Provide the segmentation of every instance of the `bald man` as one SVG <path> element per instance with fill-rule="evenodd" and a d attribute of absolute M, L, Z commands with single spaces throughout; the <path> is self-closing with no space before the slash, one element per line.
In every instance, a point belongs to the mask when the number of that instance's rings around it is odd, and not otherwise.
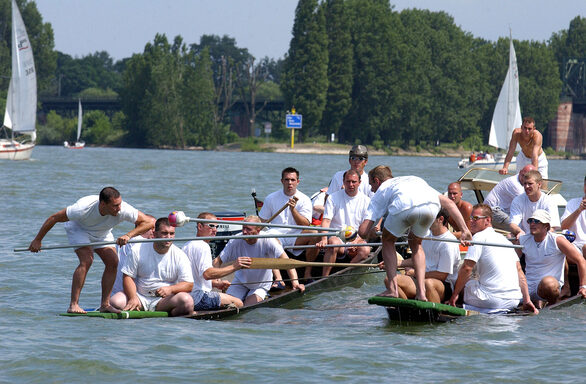
<path fill-rule="evenodd" d="M 448 193 L 447 197 L 455 203 L 463 218 L 469 230 L 470 228 L 470 216 L 473 208 L 472 204 L 466 201 L 462 200 L 463 193 L 460 185 L 457 181 L 448 185 Z M 454 219 L 450 216 L 447 220 L 452 228 L 458 228 L 456 223 Z M 453 233 L 459 240 L 462 233 L 461 231 L 454 231 Z"/>

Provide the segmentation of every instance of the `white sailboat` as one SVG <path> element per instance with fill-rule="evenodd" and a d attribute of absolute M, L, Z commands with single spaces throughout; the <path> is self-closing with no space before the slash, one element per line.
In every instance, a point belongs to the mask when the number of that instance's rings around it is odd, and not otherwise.
<path fill-rule="evenodd" d="M 82 108 L 81 101 L 82 100 L 78 99 L 78 117 L 77 134 L 77 138 L 74 145 L 69 144 L 67 140 L 63 143 L 65 148 L 74 149 L 80 149 L 84 148 L 85 144 L 85 142 L 84 141 L 80 141 L 81 130 L 82 126 Z"/>
<path fill-rule="evenodd" d="M 520 127 L 522 123 L 521 112 L 519 100 L 519 82 L 516 56 L 511 35 L 510 42 L 509 67 L 494 110 L 489 137 L 489 142 L 488 144 L 498 149 L 507 150 L 514 129 Z M 501 169 L 504 163 L 505 153 L 498 153 L 493 156 L 488 154 L 490 156 L 477 159 L 474 153 L 468 159 L 464 159 L 459 162 L 459 168 L 482 167 L 496 169 Z M 509 171 L 516 171 L 516 158 L 513 158 L 509 167 Z"/>
<path fill-rule="evenodd" d="M 19 160 L 25 160 L 30 159 L 36 137 L 36 119 L 37 95 L 36 74 L 32 49 L 22 18 L 15 1 L 12 0 L 12 42 L 11 46 L 12 62 L 12 71 L 6 103 L 3 132 L 7 133 L 6 128 L 10 129 L 10 137 L 0 139 L 0 159 Z M 29 135 L 20 141 L 16 139 L 16 135 Z"/>

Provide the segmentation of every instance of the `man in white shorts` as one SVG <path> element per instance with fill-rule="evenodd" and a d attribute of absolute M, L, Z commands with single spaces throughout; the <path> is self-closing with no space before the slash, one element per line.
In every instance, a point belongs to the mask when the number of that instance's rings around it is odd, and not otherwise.
<path fill-rule="evenodd" d="M 551 227 L 555 229 L 559 229 L 561 225 L 557 206 L 552 198 L 545 193 L 541 192 L 542 180 L 541 174 L 536 170 L 525 172 L 523 185 L 525 193 L 514 198 L 511 204 L 511 231 L 517 238 L 529 232 L 529 226 L 526 219 L 530 218 L 534 211 L 538 209 L 543 209 L 549 212 L 551 219 Z"/>
<path fill-rule="evenodd" d="M 193 240 L 184 245 L 183 250 L 190 261 L 194 282 L 194 286 L 191 293 L 194 303 L 194 310 L 198 311 L 215 309 L 232 304 L 239 308 L 243 306 L 242 300 L 221 292 L 213 291 L 212 287 L 224 292 L 230 286 L 230 282 L 219 278 L 212 279 L 210 276 L 212 269 L 212 256 L 209 244 L 209 240 Z M 218 224 L 197 222 L 197 237 L 203 237 L 216 236 Z M 203 212 L 198 215 L 198 218 L 203 219 L 217 220 L 217 218 L 213 213 Z"/>
<path fill-rule="evenodd" d="M 327 228 L 345 228 L 350 225 L 356 231 L 365 218 L 368 206 L 371 199 L 358 190 L 361 183 L 360 177 L 357 171 L 350 169 L 344 173 L 344 189 L 333 193 L 326 201 L 325 210 L 321 226 Z M 326 248 L 324 256 L 324 262 L 333 263 L 339 258 L 350 257 L 350 263 L 357 263 L 367 258 L 371 247 L 361 246 L 349 248 L 342 247 L 336 248 Z M 338 245 L 344 243 L 336 236 L 322 237 L 321 241 L 316 244 L 317 248 L 322 248 L 326 245 Z M 327 276 L 330 274 L 332 267 L 323 267 L 322 275 Z M 364 239 L 358 236 L 351 243 L 365 243 Z M 307 271 L 311 271 L 311 267 L 307 267 L 305 277 L 310 279 L 312 274 Z"/>
<path fill-rule="evenodd" d="M 463 300 L 466 308 L 486 313 L 512 310 L 518 306 L 521 300 L 525 309 L 538 313 L 530 298 L 525 277 L 518 258 L 514 250 L 510 248 L 489 246 L 480 244 L 469 246 L 467 254 L 460 269 L 449 304 L 455 306 L 461 292 L 464 291 Z M 492 226 L 492 210 L 487 204 L 478 204 L 473 207 L 471 219 L 471 230 L 474 235 L 471 241 L 481 243 L 494 243 L 506 245 L 512 244 L 505 237 L 495 232 Z M 478 279 L 470 279 L 474 267 L 477 268 Z"/>
<path fill-rule="evenodd" d="M 518 143 L 521 149 L 516 158 L 516 165 L 517 169 L 521 169 L 527 165 L 531 164 L 539 171 L 543 178 L 548 179 L 548 162 L 542 147 L 543 139 L 542 135 L 535 127 L 535 120 L 531 117 L 525 117 L 520 128 L 514 129 L 511 138 L 503 166 L 499 173 L 504 174 L 508 174 L 508 169 Z"/>
<path fill-rule="evenodd" d="M 584 196 L 572 199 L 568 202 L 565 210 L 562 216 L 561 228 L 573 231 L 576 237 L 573 243 L 582 253 L 582 255 L 586 255 L 586 175 L 584 181 Z"/>
<path fill-rule="evenodd" d="M 172 240 L 175 236 L 175 229 L 169 222 L 168 218 L 164 217 L 158 219 L 155 224 L 154 239 L 170 239 L 164 242 L 140 243 L 133 248 L 122 269 L 124 290 L 114 295 L 111 300 L 112 304 L 119 309 L 127 310 L 156 311 L 166 311 L 172 316 L 189 315 L 193 310 L 193 300 L 190 294 L 193 287 L 193 280 L 190 263 L 184 252 L 173 244 Z"/>
<path fill-rule="evenodd" d="M 250 305 L 260 302 L 265 299 L 273 281 L 273 272 L 269 269 L 248 269 L 251 264 L 251 258 L 288 258 L 281 244 L 273 238 L 253 238 L 249 239 L 233 239 L 229 241 L 218 257 L 213 260 L 213 268 L 209 269 L 208 278 L 219 278 L 235 272 L 234 278 L 226 293 L 243 301 L 244 305 Z M 304 284 L 299 284 L 295 268 L 288 271 L 293 289 L 299 289 L 302 293 L 305 289 Z M 243 225 L 241 234 L 245 236 L 256 235 L 261 231 L 259 226 Z M 262 222 L 257 216 L 248 216 L 244 221 L 251 222 Z"/>
<path fill-rule="evenodd" d="M 270 222 L 276 224 L 297 225 L 308 226 L 311 222 L 313 206 L 308 196 L 296 189 L 300 182 L 299 175 L 299 171 L 291 167 L 283 169 L 281 181 L 283 188 L 268 195 L 265 200 L 262 208 L 258 214 L 262 222 L 268 222 L 270 218 L 278 212 L 283 206 L 287 205 L 287 208 L 282 211 Z M 296 237 L 278 238 L 282 246 L 303 245 L 316 244 L 319 240 L 316 232 L 316 237 Z M 277 228 L 269 228 L 268 233 L 281 234 L 312 233 L 316 231 L 295 229 Z M 306 252 L 306 260 L 313 261 L 317 256 L 318 250 L 309 248 Z M 299 256 L 302 252 L 302 250 L 291 250 L 292 255 Z"/>
<path fill-rule="evenodd" d="M 579 294 L 586 298 L 586 261 L 577 249 L 562 235 L 556 234 L 550 231 L 550 215 L 547 210 L 537 209 L 527 221 L 530 227 L 530 233 L 520 237 L 519 241 L 523 248 L 526 263 L 525 270 L 530 296 L 534 303 L 541 309 L 545 303 L 549 305 L 554 304 L 559 300 L 561 289 L 564 285 L 564 270 L 566 260 L 577 265 L 580 283 Z M 519 249 L 517 254 L 521 254 Z"/>
<path fill-rule="evenodd" d="M 133 237 L 149 230 L 154 224 L 147 216 L 122 200 L 120 193 L 114 187 L 106 187 L 97 195 L 86 196 L 80 199 L 74 204 L 52 215 L 45 221 L 35 238 L 28 247 L 31 252 L 37 252 L 41 250 L 43 238 L 57 222 L 66 222 L 65 227 L 70 245 L 109 241 L 114 241 L 111 229 L 123 221 L 135 223 L 135 228 L 126 234 L 119 237 L 116 242 L 119 246 L 123 246 Z M 67 312 L 74 313 L 87 313 L 79 305 L 79 299 L 88 271 L 92 264 L 94 251 L 106 265 L 102 276 L 102 286 L 100 312 L 120 312 L 110 305 L 110 296 L 117 272 L 118 260 L 115 247 L 109 246 L 84 246 L 74 249 L 80 262 L 73 275 L 70 304 Z"/>
<path fill-rule="evenodd" d="M 383 258 L 389 284 L 388 288 L 380 295 L 398 297 L 398 290 L 396 273 L 397 263 L 395 244 L 397 238 L 408 234 L 408 240 L 414 264 L 417 289 L 416 300 L 427 301 L 425 287 L 425 256 L 421 244 L 422 238 L 426 236 L 429 229 L 441 207 L 445 208 L 450 216 L 455 218 L 457 225 L 462 232 L 461 238 L 462 242 L 469 240 L 472 236 L 460 212 L 454 202 L 431 187 L 421 178 L 413 176 L 408 176 L 393 178 L 391 168 L 384 166 L 377 166 L 369 172 L 369 182 L 375 194 L 371 200 L 365 220 L 359 228 L 359 234 L 363 239 L 377 236 L 373 231 L 375 222 L 388 213 L 383 230 Z"/>
<path fill-rule="evenodd" d="M 510 207 L 514 198 L 524 193 L 523 183 L 524 181 L 524 175 L 529 171 L 537 169 L 532 165 L 527 165 L 519 171 L 518 175 L 514 175 L 506 178 L 497 183 L 493 189 L 489 193 L 484 200 L 484 203 L 490 206 L 493 212 L 493 219 L 492 224 L 494 228 L 510 231 Z"/>
<path fill-rule="evenodd" d="M 425 255 L 425 268 L 426 266 L 425 278 L 426 296 L 428 301 L 440 303 L 451 296 L 453 288 L 457 275 L 460 259 L 460 252 L 458 243 L 441 240 L 450 240 L 457 241 L 456 237 L 448 230 L 448 220 L 449 216 L 445 209 L 441 209 L 430 227 L 431 235 L 428 236 L 437 240 L 423 240 L 422 245 Z M 399 264 L 400 267 L 412 267 L 407 269 L 405 274 L 397 274 L 399 292 L 399 297 L 406 299 L 413 299 L 416 294 L 416 287 L 413 270 L 413 260 L 411 258 L 403 260 Z"/>

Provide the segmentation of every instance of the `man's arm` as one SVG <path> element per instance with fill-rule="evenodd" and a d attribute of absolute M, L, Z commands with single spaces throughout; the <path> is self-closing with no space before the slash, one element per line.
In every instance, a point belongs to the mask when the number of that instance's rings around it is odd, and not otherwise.
<path fill-rule="evenodd" d="M 374 223 L 372 220 L 364 220 L 361 224 L 358 230 L 358 233 L 360 237 L 364 239 L 368 239 Z"/>
<path fill-rule="evenodd" d="M 328 237 L 323 235 L 319 243 L 316 244 L 317 247 L 323 247 L 323 246 L 328 244 Z M 331 219 L 322 218 L 321 228 L 329 228 L 331 223 Z"/>
<path fill-rule="evenodd" d="M 586 211 L 586 197 L 584 197 L 578 206 L 578 208 L 571 213 L 562 220 L 561 224 L 561 228 L 564 229 L 568 229 L 575 224 L 576 221 L 580 215 L 585 209 Z"/>
<path fill-rule="evenodd" d="M 168 296 L 182 292 L 186 292 L 188 293 L 192 291 L 193 287 L 193 282 L 181 281 L 173 285 L 160 287 L 156 291 L 156 296 L 163 297 L 163 298 Z"/>
<path fill-rule="evenodd" d="M 121 236 L 117 239 L 117 244 L 121 246 L 127 244 L 130 239 L 135 236 L 140 235 L 146 232 L 154 227 L 155 220 L 147 216 L 139 210 L 137 220 L 135 223 L 135 228 L 130 231 L 125 235 Z"/>
<path fill-rule="evenodd" d="M 586 261 L 578 249 L 574 246 L 563 236 L 556 236 L 556 244 L 560 250 L 566 257 L 568 262 L 576 264 L 578 269 L 579 279 L 579 284 L 580 288 L 578 292 L 582 297 L 586 298 Z"/>
<path fill-rule="evenodd" d="M 522 269 L 521 265 L 519 261 L 516 262 L 520 289 L 522 293 L 523 299 L 523 308 L 528 311 L 532 311 L 534 314 L 538 314 L 540 312 L 538 310 L 532 302 L 529 293 L 525 275 Z"/>
<path fill-rule="evenodd" d="M 127 298 L 127 305 L 122 309 L 126 311 L 135 310 L 141 310 L 142 305 L 137 295 L 137 290 L 136 285 L 134 280 L 131 276 L 124 274 L 123 277 L 123 289 L 125 294 Z"/>
<path fill-rule="evenodd" d="M 460 240 L 463 242 L 468 241 L 472 239 L 472 235 L 470 232 L 462 215 L 458 209 L 455 203 L 447 197 L 439 193 L 439 200 L 442 207 L 447 210 L 449 215 L 454 219 L 461 232 Z"/>
<path fill-rule="evenodd" d="M 465 260 L 460 269 L 458 273 L 458 277 L 454 287 L 453 293 L 448 303 L 450 305 L 455 306 L 458 299 L 460 293 L 469 279 L 476 262 L 469 260 Z"/>
<path fill-rule="evenodd" d="M 56 223 L 61 222 L 65 222 L 69 221 L 69 220 L 66 214 L 66 209 L 62 209 L 49 217 L 43 224 L 40 229 L 36 236 L 30 244 L 28 249 L 32 252 L 39 252 L 42 246 L 42 241 L 44 237 L 53 227 Z"/>
<path fill-rule="evenodd" d="M 247 257 L 239 257 L 235 262 L 224 265 L 223 264 L 220 257 L 217 257 L 212 261 L 213 267 L 206 269 L 203 274 L 204 279 L 209 280 L 219 279 L 220 278 L 228 275 L 240 269 L 250 267 L 251 263 L 251 258 Z"/>
<path fill-rule="evenodd" d="M 519 130 L 515 129 L 512 134 L 508 149 L 503 166 L 503 168 L 498 172 L 501 174 L 507 174 L 508 172 L 508 168 L 513 157 L 517 143 L 517 137 Z"/>
<path fill-rule="evenodd" d="M 539 165 L 539 157 L 542 146 L 543 137 L 540 132 L 539 133 L 536 129 L 534 132 L 534 138 L 535 138 L 532 149 L 531 154 L 532 165 L 537 169 L 538 169 Z"/>
<path fill-rule="evenodd" d="M 297 199 L 291 198 L 289 201 L 289 208 L 296 224 L 298 225 L 307 226 L 310 224 L 310 221 L 299 212 L 296 208 L 298 201 Z"/>

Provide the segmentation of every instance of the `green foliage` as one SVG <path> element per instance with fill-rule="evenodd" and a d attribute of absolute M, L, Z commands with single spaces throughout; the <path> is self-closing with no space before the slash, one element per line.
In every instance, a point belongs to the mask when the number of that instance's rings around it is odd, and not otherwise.
<path fill-rule="evenodd" d="M 106 89 L 93 87 L 91 88 L 87 88 L 80 92 L 78 96 L 82 99 L 87 98 L 98 98 L 103 97 L 114 98 L 118 96 L 117 92 L 116 92 L 109 88 Z"/>
<path fill-rule="evenodd" d="M 119 143 L 119 142 L 125 133 L 122 129 L 115 129 L 112 123 L 103 111 L 90 111 L 85 113 L 83 119 L 82 138 L 88 145 L 104 146 L 111 145 Z"/>
<path fill-rule="evenodd" d="M 65 141 L 75 141 L 77 130 L 77 118 L 63 118 L 54 111 L 50 111 L 47 115 L 46 120 L 46 124 L 42 125 L 39 124 L 37 128 L 37 143 L 44 145 L 60 145 Z"/>

